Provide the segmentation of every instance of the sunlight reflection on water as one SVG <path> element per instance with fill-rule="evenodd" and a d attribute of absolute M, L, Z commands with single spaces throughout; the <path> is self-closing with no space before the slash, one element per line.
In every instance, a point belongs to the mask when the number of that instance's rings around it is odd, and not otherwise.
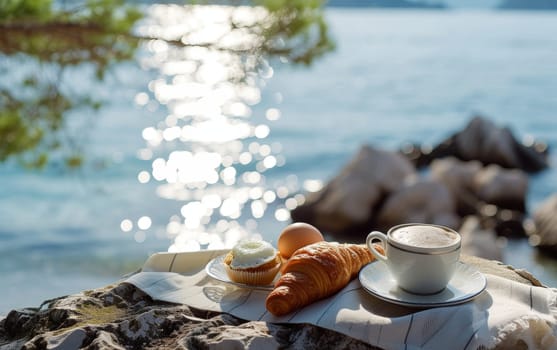
<path fill-rule="evenodd" d="M 173 45 L 161 40 L 153 40 L 145 45 L 150 56 L 143 61 L 144 68 L 157 70 L 160 76 L 148 84 L 149 91 L 137 94 L 135 101 L 140 106 L 152 106 L 154 102 L 167 108 L 168 116 L 156 125 L 143 129 L 142 136 L 147 145 L 139 153 L 139 158 L 151 162 L 151 168 L 138 173 L 139 183 L 158 182 L 157 196 L 183 203 L 179 212 L 171 216 L 166 228 L 166 236 L 173 241 L 168 250 L 172 252 L 230 247 L 239 240 L 251 236 L 262 236 L 258 231 L 258 220 L 264 219 L 285 222 L 290 219 L 290 211 L 304 202 L 296 175 L 287 176 L 281 183 L 270 185 L 266 180 L 266 172 L 284 165 L 285 159 L 280 153 L 282 146 L 277 143 L 269 144 L 266 140 L 272 131 L 270 124 L 281 117 L 281 111 L 275 107 L 268 108 L 263 116 L 253 116 L 251 107 L 261 102 L 261 90 L 273 75 L 273 70 L 269 63 L 254 50 L 258 37 L 251 26 L 265 20 L 266 13 L 263 8 L 215 6 L 153 6 L 149 12 L 149 18 L 138 32 L 186 45 Z M 134 237 L 139 242 L 145 239 L 144 231 L 152 225 L 149 217 L 142 217 L 137 222 L 139 230 Z M 133 221 L 124 218 L 120 228 L 126 232 L 133 230 Z M 309 189 L 316 190 L 322 186 L 318 182 L 309 184 Z"/>

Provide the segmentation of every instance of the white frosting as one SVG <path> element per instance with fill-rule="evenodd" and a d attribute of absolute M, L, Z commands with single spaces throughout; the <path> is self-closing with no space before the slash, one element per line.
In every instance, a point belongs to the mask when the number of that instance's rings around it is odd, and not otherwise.
<path fill-rule="evenodd" d="M 234 268 L 246 268 L 259 266 L 274 259 L 276 255 L 276 250 L 270 243 L 259 240 L 245 240 L 247 241 L 242 241 L 235 245 L 232 250 L 233 258 L 230 266 Z"/>

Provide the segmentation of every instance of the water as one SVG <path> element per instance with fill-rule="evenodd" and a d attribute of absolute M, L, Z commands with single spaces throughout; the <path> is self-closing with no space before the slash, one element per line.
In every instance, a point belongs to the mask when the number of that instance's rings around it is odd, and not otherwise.
<path fill-rule="evenodd" d="M 302 189 L 314 187 L 334 176 L 363 143 L 394 150 L 407 141 L 434 144 L 465 125 L 472 115 L 480 112 L 497 123 L 511 127 L 518 138 L 531 135 L 547 142 L 553 150 L 557 145 L 557 95 L 557 37 L 557 13 L 445 11 L 384 11 L 368 9 L 329 9 L 326 15 L 338 49 L 309 67 L 295 67 L 276 61 L 269 62 L 272 68 L 251 68 L 254 74 L 244 83 L 226 84 L 227 70 L 236 65 L 234 58 L 188 52 L 174 57 L 170 49 L 155 43 L 145 46 L 138 59 L 144 69 L 128 64 L 118 67 L 104 85 L 91 88 L 109 100 L 85 137 L 90 159 L 100 159 L 109 164 L 99 169 L 89 164 L 78 174 L 51 169 L 41 173 L 28 173 L 12 164 L 2 165 L 0 195 L 0 315 L 13 308 L 39 305 L 43 300 L 114 282 L 123 275 L 138 269 L 149 254 L 160 251 L 223 246 L 244 235 L 259 234 L 272 242 L 289 219 L 285 213 L 303 199 L 295 195 Z M 509 241 L 504 261 L 520 268 L 526 268 L 548 285 L 557 286 L 557 268 L 554 261 L 538 254 L 523 241 Z M 528 205 L 530 210 L 557 189 L 554 167 L 531 177 Z M 175 30 L 181 20 L 168 14 L 164 6 L 150 10 L 154 19 L 145 26 L 164 32 Z M 215 119 L 215 103 L 226 117 Z M 190 95 L 200 91 L 206 93 L 206 101 Z M 157 16 L 166 18 L 166 24 L 158 23 Z M 177 64 L 185 59 L 196 64 Z"/>

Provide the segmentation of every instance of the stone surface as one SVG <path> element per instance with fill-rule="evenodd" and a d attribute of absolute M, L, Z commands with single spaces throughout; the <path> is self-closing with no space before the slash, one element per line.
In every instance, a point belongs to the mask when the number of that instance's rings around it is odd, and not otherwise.
<path fill-rule="evenodd" d="M 462 225 L 458 231 L 462 237 L 462 253 L 467 255 L 474 256 L 491 260 L 496 260 L 501 261 L 503 257 L 502 245 L 493 229 L 486 229 L 482 227 L 478 218 L 474 216 L 470 216 L 465 218 Z"/>
<path fill-rule="evenodd" d="M 482 164 L 478 161 L 471 161 L 465 162 L 453 157 L 449 157 L 441 159 L 437 159 L 432 162 L 430 166 L 430 176 L 434 179 L 445 184 L 455 198 L 456 204 L 456 212 L 461 216 L 477 214 L 479 205 L 477 196 L 474 189 L 474 177 L 482 168 Z"/>
<path fill-rule="evenodd" d="M 534 230 L 530 237 L 530 242 L 543 250 L 553 253 L 557 252 L 557 194 L 553 194 L 540 204 L 535 210 L 533 214 Z"/>
<path fill-rule="evenodd" d="M 195 309 L 186 306 L 155 301 L 132 285 L 121 283 L 46 302 L 41 308 L 11 311 L 0 323 L 0 349 L 75 349 L 79 348 L 98 349 L 159 349 L 163 348 L 182 349 L 276 349 L 281 348 L 306 349 L 377 349 L 362 342 L 333 331 L 307 324 L 272 324 L 259 321 L 245 321 L 229 315 Z M 463 255 L 462 261 L 474 265 L 482 272 L 494 274 L 522 283 L 541 286 L 537 280 L 525 271 L 516 270 L 499 262 Z"/>
<path fill-rule="evenodd" d="M 465 161 L 476 160 L 484 164 L 496 164 L 502 167 L 521 169 L 527 172 L 535 172 L 548 168 L 547 147 L 544 143 L 532 141 L 526 145 L 516 140 L 510 129 L 505 127 L 500 127 L 487 118 L 477 116 L 472 118 L 464 129 L 454 134 L 437 145 L 429 152 L 424 152 L 422 147 L 416 146 L 403 148 L 402 153 L 407 155 L 414 163 L 420 166 L 426 165 L 435 159 L 452 156 Z"/>
<path fill-rule="evenodd" d="M 479 257 L 467 255 L 461 255 L 461 261 L 474 266 L 482 273 L 495 275 L 509 279 L 517 282 L 535 286 L 543 286 L 543 284 L 534 276 L 529 272 L 522 269 L 516 269 L 499 261 L 484 259 Z"/>
<path fill-rule="evenodd" d="M 396 224 L 413 222 L 439 224 L 458 229 L 460 219 L 456 214 L 456 204 L 454 198 L 446 186 L 442 183 L 435 181 L 419 179 L 419 180 L 405 184 L 387 198 L 377 214 L 377 228 L 385 231 Z"/>
<path fill-rule="evenodd" d="M 435 160 L 431 164 L 431 177 L 445 184 L 454 196 L 457 202 L 457 212 L 462 216 L 479 213 L 484 204 L 491 204 L 503 209 L 525 212 L 526 208 L 526 199 L 529 179 L 526 173 L 521 170 L 503 168 L 497 165 L 482 166 L 479 161 L 462 161 L 452 157 Z"/>
<path fill-rule="evenodd" d="M 267 349 L 292 348 L 307 349 L 330 348 L 357 349 L 376 349 L 367 344 L 336 332 L 305 324 L 285 325 L 243 320 L 224 314 L 199 310 L 185 306 L 155 301 L 133 286 L 124 283 L 89 291 L 55 300 L 39 309 L 13 310 L 0 323 L 0 349 L 76 349 L 84 347 L 91 349 L 159 349 L 163 348 L 184 349 Z"/>
<path fill-rule="evenodd" d="M 480 201 L 495 205 L 498 207 L 518 211 L 525 212 L 526 208 L 526 199 L 528 187 L 528 177 L 523 171 L 515 169 L 509 170 L 496 165 L 488 165 L 480 170 L 473 178 L 474 191 Z"/>
<path fill-rule="evenodd" d="M 528 175 L 519 169 L 506 169 L 496 165 L 483 166 L 480 161 L 463 161 L 453 157 L 438 159 L 432 162 L 429 172 L 416 172 L 392 153 L 364 146 L 357 156 L 334 178 L 319 192 L 309 194 L 307 202 L 291 211 L 293 221 L 308 222 L 335 239 L 349 241 L 360 241 L 372 230 L 387 230 L 391 227 L 402 223 L 415 222 L 439 224 L 458 229 L 464 218 L 472 215 L 478 217 L 482 230 L 492 230 L 498 235 L 510 237 L 524 237 L 526 233 L 523 223 L 526 218 L 526 199 L 528 187 Z M 475 236 L 474 240 L 483 239 L 488 237 Z M 378 164 L 392 164 L 383 166 Z"/>
<path fill-rule="evenodd" d="M 496 165 L 483 166 L 479 161 L 462 161 L 452 157 L 434 160 L 431 164 L 430 176 L 446 185 L 456 200 L 456 212 L 462 219 L 472 215 L 479 218 L 482 230 L 494 230 L 497 235 L 501 236 L 524 237 L 526 233 L 522 222 L 527 218 L 526 207 L 526 202 L 529 178 L 526 173 L 517 169 L 506 169 Z"/>
<path fill-rule="evenodd" d="M 407 178 L 415 175 L 416 171 L 412 164 L 405 158 L 397 153 L 367 146 L 363 146 L 352 160 L 319 192 L 308 194 L 304 205 L 294 209 L 291 213 L 293 221 L 309 222 L 325 232 L 343 234 L 352 231 L 356 231 L 360 228 L 369 226 L 368 220 L 374 217 L 375 209 L 387 195 L 399 188 Z"/>

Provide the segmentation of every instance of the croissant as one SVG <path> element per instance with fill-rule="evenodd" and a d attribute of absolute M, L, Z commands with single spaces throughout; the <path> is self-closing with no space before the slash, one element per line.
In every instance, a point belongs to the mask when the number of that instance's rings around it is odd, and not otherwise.
<path fill-rule="evenodd" d="M 375 259 L 369 250 L 365 245 L 351 244 L 342 244 L 323 241 L 298 249 L 283 267 L 281 276 L 266 299 L 266 307 L 269 312 L 276 316 L 284 315 L 335 293 L 347 285 L 359 272 L 361 268 Z M 378 250 L 382 251 L 381 246 L 376 246 Z"/>

